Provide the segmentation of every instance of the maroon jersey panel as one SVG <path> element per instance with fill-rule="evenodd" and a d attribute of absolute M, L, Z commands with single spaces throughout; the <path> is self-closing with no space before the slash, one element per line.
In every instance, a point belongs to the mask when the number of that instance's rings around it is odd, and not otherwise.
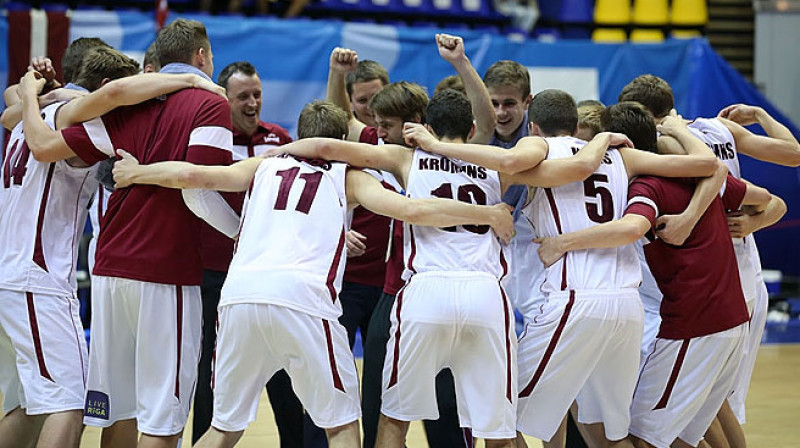
<path fill-rule="evenodd" d="M 166 284 L 197 285 L 201 283 L 202 269 L 199 246 L 201 222 L 185 205 L 180 190 L 146 185 L 137 185 L 116 191 L 109 198 L 108 208 L 101 225 L 94 274 L 119 277 Z M 231 118 L 228 102 L 218 96 L 199 89 L 185 89 L 161 99 L 157 99 L 133 106 L 119 108 L 103 117 L 102 122 L 114 148 L 122 148 L 131 153 L 143 164 L 172 160 L 183 160 L 203 164 L 231 164 L 230 140 Z M 83 126 L 77 125 L 64 131 L 64 136 L 73 151 L 88 163 L 97 159 L 100 152 L 92 143 Z"/>
<path fill-rule="evenodd" d="M 683 246 L 671 246 L 658 239 L 644 246 L 645 255 L 649 266 L 664 296 L 660 311 L 662 322 L 658 337 L 669 339 L 686 339 L 724 331 L 746 322 L 749 318 L 740 282 L 737 264 L 725 214 L 726 208 L 737 209 L 743 198 L 743 183 L 729 176 L 724 200 L 716 197 Z M 688 205 L 695 190 L 695 181 L 687 179 L 668 179 L 646 176 L 638 178 L 631 183 L 629 190 L 629 200 L 632 205 L 625 212 L 644 216 L 653 222 L 655 215 L 680 214 Z M 635 198 L 652 200 L 651 205 Z"/>
<path fill-rule="evenodd" d="M 235 241 L 203 222 L 201 232 L 201 254 L 204 269 L 223 272 L 227 271 L 232 259 Z M 278 146 L 291 143 L 292 139 L 288 132 L 278 125 L 264 122 L 260 122 L 256 132 L 251 136 L 239 132 L 234 129 L 233 138 L 233 144 L 245 147 L 246 154 L 236 154 L 240 156 L 254 157 L 264 152 L 267 146 Z M 244 193 L 223 193 L 224 197 L 236 212 L 240 214 L 244 198 Z"/>
<path fill-rule="evenodd" d="M 377 145 L 379 140 L 378 138 L 377 129 L 369 126 L 365 126 L 362 131 L 359 137 L 359 142 L 363 143 L 367 143 Z"/>

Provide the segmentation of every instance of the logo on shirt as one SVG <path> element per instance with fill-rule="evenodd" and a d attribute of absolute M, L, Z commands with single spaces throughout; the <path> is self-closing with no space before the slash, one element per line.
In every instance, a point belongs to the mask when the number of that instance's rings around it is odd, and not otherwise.
<path fill-rule="evenodd" d="M 89 390 L 87 394 L 84 413 L 85 417 L 91 417 L 105 420 L 109 420 L 109 398 L 107 394 L 99 391 Z"/>
<path fill-rule="evenodd" d="M 280 137 L 273 133 L 271 133 L 264 137 L 264 143 L 280 143 Z"/>

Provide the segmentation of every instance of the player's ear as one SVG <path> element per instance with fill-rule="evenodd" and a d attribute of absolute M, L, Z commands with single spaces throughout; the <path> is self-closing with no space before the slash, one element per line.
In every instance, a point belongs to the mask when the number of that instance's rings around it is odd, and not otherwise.
<path fill-rule="evenodd" d="M 473 120 L 469 134 L 467 139 L 468 141 L 472 139 L 476 131 L 476 126 Z"/>
<path fill-rule="evenodd" d="M 103 78 L 101 82 L 100 83 L 100 87 L 104 86 L 106 84 L 112 80 L 109 78 Z"/>

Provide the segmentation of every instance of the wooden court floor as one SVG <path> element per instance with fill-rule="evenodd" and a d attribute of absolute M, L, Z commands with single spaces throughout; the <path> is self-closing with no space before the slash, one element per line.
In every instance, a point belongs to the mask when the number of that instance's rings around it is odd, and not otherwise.
<path fill-rule="evenodd" d="M 780 344 L 776 345 L 761 345 L 753 379 L 747 401 L 747 423 L 744 427 L 749 446 L 753 448 L 800 448 L 800 344 Z M 279 447 L 278 436 L 270 406 L 264 393 L 259 408 L 258 420 L 250 426 L 237 446 L 244 448 L 264 448 Z M 427 447 L 421 424 L 413 423 L 407 441 L 408 448 Z M 81 447 L 98 447 L 100 434 L 98 429 L 89 427 L 85 431 Z M 540 447 L 540 443 L 534 439 L 530 439 L 530 447 Z M 184 440 L 183 447 L 189 447 L 190 443 Z M 191 433 L 190 426 L 187 426 L 187 434 Z"/>

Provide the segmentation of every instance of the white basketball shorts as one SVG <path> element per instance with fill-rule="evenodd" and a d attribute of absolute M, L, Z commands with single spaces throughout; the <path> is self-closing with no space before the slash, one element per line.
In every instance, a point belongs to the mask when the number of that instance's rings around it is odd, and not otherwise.
<path fill-rule="evenodd" d="M 428 272 L 414 275 L 398 294 L 391 316 L 391 327 L 383 373 L 382 413 L 391 418 L 404 421 L 439 418 L 435 389 L 435 377 L 443 368 L 450 368 L 454 377 L 460 426 L 472 428 L 474 436 L 486 439 L 515 439 L 516 373 L 516 343 L 513 312 L 509 300 L 495 277 L 481 272 Z"/>
<path fill-rule="evenodd" d="M 79 302 L 74 296 L 59 296 L 0 289 L 0 391 L 3 397 L 3 413 L 8 412 L 21 405 L 28 415 L 37 415 L 82 409 L 86 384 L 87 352 L 79 311 Z"/>
<path fill-rule="evenodd" d="M 285 369 L 291 378 L 293 389 L 316 425 L 323 428 L 335 428 L 358 420 L 361 416 L 358 379 L 355 363 L 344 327 L 336 321 L 330 321 L 279 305 L 239 303 L 219 307 L 219 324 L 212 385 L 214 392 L 214 412 L 212 426 L 223 431 L 242 431 L 255 420 L 260 396 L 266 382 L 280 369 Z"/>
<path fill-rule="evenodd" d="M 84 416 L 85 425 L 107 427 L 120 420 L 136 419 L 138 430 L 143 433 L 156 436 L 169 436 L 181 432 L 187 420 L 196 382 L 201 340 L 202 306 L 199 286 L 181 286 L 151 283 L 115 277 L 94 276 L 92 280 L 92 316 L 88 384 Z"/>
<path fill-rule="evenodd" d="M 520 432 L 548 441 L 553 437 L 574 400 L 578 401 L 580 423 L 604 422 L 607 440 L 618 440 L 628 436 L 629 410 L 638 371 L 642 336 L 643 310 L 637 289 L 603 291 L 573 291 L 550 295 L 540 314 L 527 324 L 519 342 L 519 380 L 520 396 L 517 428 Z"/>
<path fill-rule="evenodd" d="M 670 446 L 677 437 L 693 446 L 697 445 L 715 417 L 721 405 L 730 393 L 741 358 L 746 323 L 728 330 L 692 339 L 675 340 L 658 338 L 642 367 L 631 408 L 631 434 L 659 448 Z"/>

